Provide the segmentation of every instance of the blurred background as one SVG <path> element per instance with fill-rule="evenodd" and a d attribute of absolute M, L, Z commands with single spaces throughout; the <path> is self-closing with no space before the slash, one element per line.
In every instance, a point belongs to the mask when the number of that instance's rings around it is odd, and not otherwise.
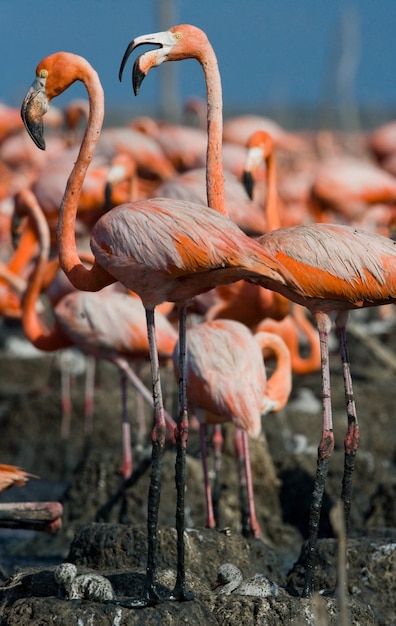
<path fill-rule="evenodd" d="M 107 120 L 143 113 L 179 119 L 183 103 L 191 95 L 204 95 L 205 89 L 201 70 L 195 61 L 187 61 L 182 64 L 169 64 L 158 73 L 151 73 L 138 98 L 133 97 L 130 79 L 133 61 L 129 60 L 122 85 L 118 80 L 118 69 L 127 44 L 136 36 L 165 29 L 177 23 L 191 22 L 205 30 L 217 54 L 222 75 L 225 116 L 243 112 L 256 112 L 272 117 L 287 128 L 318 128 L 324 126 L 343 129 L 370 128 L 394 116 L 396 89 L 394 74 L 396 4 L 395 0 L 383 0 L 379 3 L 372 0 L 334 0 L 327 2 L 312 0 L 232 0 L 215 2 L 211 0 L 75 0 L 13 0 L 0 2 L 0 45 L 3 68 L 0 92 L 0 101 L 11 106 L 19 106 L 26 91 L 33 79 L 36 65 L 41 58 L 60 49 L 84 55 L 98 71 L 106 93 Z M 76 86 L 56 102 L 58 106 L 84 94 L 82 87 Z"/>

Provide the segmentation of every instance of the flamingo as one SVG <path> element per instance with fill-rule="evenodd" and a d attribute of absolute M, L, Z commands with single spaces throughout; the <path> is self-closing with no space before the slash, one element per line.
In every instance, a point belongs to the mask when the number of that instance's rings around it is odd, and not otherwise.
<path fill-rule="evenodd" d="M 143 116 L 134 118 L 130 125 L 131 128 L 144 133 L 156 140 L 162 149 L 164 153 L 176 170 L 182 172 L 196 167 L 202 154 L 206 154 L 207 144 L 207 140 L 206 129 L 197 128 L 175 124 L 153 119 L 147 116 Z"/>
<path fill-rule="evenodd" d="M 256 333 L 263 331 L 276 333 L 282 338 L 290 351 L 291 359 L 291 365 L 293 372 L 299 375 L 305 375 L 320 370 L 321 364 L 320 345 L 318 331 L 311 323 L 306 314 L 306 310 L 303 306 L 293 303 L 289 314 L 280 320 L 276 320 L 271 317 L 267 317 L 260 322 L 255 329 Z M 307 342 L 309 351 L 307 356 L 300 356 L 300 332 Z"/>
<path fill-rule="evenodd" d="M 336 326 L 339 338 L 348 416 L 348 426 L 344 443 L 345 457 L 342 495 L 347 529 L 349 522 L 353 468 L 359 440 L 359 430 L 348 357 L 346 337 L 346 323 L 349 310 L 365 307 L 382 305 L 396 302 L 396 243 L 379 235 L 346 225 L 312 224 L 279 229 L 259 237 L 257 241 L 263 250 L 274 256 L 287 267 L 293 279 L 293 284 L 275 283 L 271 288 L 289 299 L 307 307 L 315 318 L 319 332 L 321 347 L 322 398 L 323 405 L 322 434 L 318 449 L 318 459 L 309 524 L 308 555 L 303 592 L 303 597 L 312 595 L 314 579 L 314 562 L 318 533 L 318 526 L 329 461 L 334 447 L 331 405 L 328 338 L 333 322 Z M 176 61 L 191 58 L 201 59 L 209 45 L 206 34 L 195 26 L 182 24 L 165 31 L 139 37 L 128 47 L 121 66 L 121 72 L 128 55 L 137 45 L 150 44 L 160 46 L 155 50 L 145 53 L 135 62 L 133 80 L 136 92 L 149 69 L 167 61 Z M 221 189 L 223 180 L 217 169 L 221 157 L 219 152 L 215 161 L 208 160 L 211 187 Z M 222 109 L 220 104 L 210 117 L 212 127 L 222 124 Z M 219 79 L 217 63 L 202 65 L 205 73 L 212 73 Z M 212 91 L 208 91 L 208 96 L 212 96 Z"/>
<path fill-rule="evenodd" d="M 288 150 L 297 151 L 306 146 L 305 143 L 301 138 L 286 131 L 278 124 L 274 120 L 259 115 L 243 114 L 227 119 L 224 123 L 223 139 L 230 142 L 234 142 L 242 145 L 246 145 L 248 138 L 257 130 L 263 130 L 270 133 L 274 138 L 276 145 Z"/>
<path fill-rule="evenodd" d="M 321 162 L 317 168 L 310 195 L 310 206 L 316 221 L 327 222 L 335 221 L 360 226 L 365 225 L 367 210 L 377 206 L 388 208 L 390 222 L 395 212 L 396 194 L 396 180 L 394 176 L 369 161 L 349 156 L 342 155 L 336 157 L 328 158 Z M 385 235 L 389 236 L 389 228 Z"/>
<path fill-rule="evenodd" d="M 5 464 L 0 464 L 0 493 L 14 486 L 24 486 L 29 478 L 33 476 L 33 475 L 27 472 L 16 466 Z"/>
<path fill-rule="evenodd" d="M 233 320 L 225 319 L 200 323 L 187 330 L 187 384 L 188 400 L 203 427 L 206 423 L 215 424 L 231 421 L 242 436 L 242 447 L 245 465 L 247 491 L 249 500 L 250 534 L 257 537 L 262 533 L 255 513 L 247 435 L 257 438 L 262 431 L 261 416 L 271 411 L 279 411 L 286 405 L 292 388 L 290 354 L 282 339 L 273 333 L 260 332 L 254 336 L 246 326 Z M 207 527 L 212 528 L 217 525 L 214 518 L 206 467 L 206 455 L 202 454 L 207 508 Z M 274 352 L 277 362 L 276 368 L 268 381 L 262 353 L 265 348 Z M 178 344 L 176 344 L 174 354 L 175 371 L 178 376 Z M 204 428 L 201 428 L 201 436 L 204 437 Z"/>
<path fill-rule="evenodd" d="M 226 209 L 229 217 L 248 235 L 254 237 L 265 233 L 268 227 L 262 207 L 257 203 L 252 201 L 248 196 L 242 184 L 234 174 L 225 169 L 224 176 Z M 204 168 L 198 168 L 181 173 L 174 178 L 168 180 L 158 186 L 154 192 L 157 196 L 181 199 L 201 203 L 205 203 L 206 199 L 205 180 L 206 176 L 206 172 Z"/>
<path fill-rule="evenodd" d="M 247 144 L 247 151 L 244 169 L 242 178 L 244 186 L 250 198 L 253 198 L 253 191 L 254 183 L 260 166 L 264 161 L 266 165 L 266 199 L 265 203 L 266 209 L 266 215 L 269 226 L 267 230 L 274 230 L 282 225 L 279 213 L 279 207 L 280 201 L 277 192 L 277 177 L 274 150 L 274 142 L 272 137 L 269 132 L 262 130 L 257 130 L 249 138 Z"/>
<path fill-rule="evenodd" d="M 292 276 L 283 277 L 283 267 L 271 259 L 262 249 L 216 208 L 223 200 L 223 190 L 215 179 L 208 179 L 209 204 L 214 208 L 168 199 L 148 199 L 118 206 L 101 217 L 92 229 L 90 241 L 95 260 L 90 270 L 84 266 L 77 252 L 74 229 L 80 191 L 101 132 L 104 113 L 103 90 L 97 73 L 83 57 L 60 51 L 43 59 L 36 68 L 36 77 L 23 102 L 21 111 L 25 126 L 38 147 L 45 149 L 42 117 L 48 109 L 48 103 L 79 79 L 87 89 L 90 105 L 88 122 L 77 159 L 70 175 L 61 206 L 58 229 L 58 245 L 61 266 L 76 288 L 86 291 L 97 291 L 117 281 L 138 294 L 145 306 L 152 375 L 154 410 L 154 425 L 152 433 L 152 468 L 148 500 L 148 523 L 147 575 L 142 598 L 125 599 L 127 606 L 143 606 L 156 604 L 160 599 L 156 581 L 157 523 L 160 493 L 161 463 L 164 445 L 165 423 L 155 335 L 154 308 L 164 300 L 180 304 L 179 335 L 181 348 L 180 407 L 176 436 L 177 446 L 177 500 L 176 515 L 178 558 L 175 588 L 170 595 L 171 599 L 184 600 L 191 597 L 185 589 L 184 543 L 184 511 L 185 457 L 188 428 L 185 392 L 184 353 L 186 313 L 186 303 L 195 295 L 211 289 L 217 285 L 245 278 L 266 284 L 293 282 Z M 217 65 L 212 47 L 200 61 L 207 63 L 208 90 L 212 100 L 208 113 L 210 123 L 221 97 L 217 90 L 211 90 L 211 76 Z M 216 155 L 221 148 L 221 125 L 209 123 L 210 135 L 209 144 L 214 142 L 209 161 L 209 172 L 214 158 L 221 168 L 221 161 Z"/>
<path fill-rule="evenodd" d="M 127 412 L 124 384 L 126 376 L 141 395 L 152 405 L 152 396 L 130 367 L 129 360 L 137 360 L 148 356 L 149 348 L 145 331 L 145 319 L 144 310 L 139 300 L 125 293 L 118 292 L 111 286 L 98 293 L 87 293 L 80 291 L 73 291 L 60 298 L 53 310 L 55 324 L 51 329 L 47 327 L 45 321 L 37 314 L 37 304 L 47 267 L 50 234 L 47 222 L 34 194 L 29 190 L 20 192 L 16 208 L 21 218 L 25 213 L 32 219 L 38 236 L 40 252 L 23 299 L 23 312 L 22 321 L 24 333 L 34 346 L 44 351 L 52 351 L 71 346 L 76 346 L 85 354 L 98 359 L 106 359 L 117 366 L 121 374 L 121 381 L 123 385 L 123 415 L 122 434 L 123 448 L 122 475 L 125 480 L 132 474 L 131 442 L 130 427 Z M 157 336 L 158 350 L 161 360 L 171 359 L 178 335 L 169 321 L 159 313 L 157 317 Z M 176 423 L 167 415 L 168 424 L 173 428 Z"/>
<path fill-rule="evenodd" d="M 244 281 L 236 283 L 217 287 L 218 300 L 206 311 L 206 319 L 231 318 L 239 321 L 254 329 L 263 319 L 270 317 L 280 320 L 290 312 L 290 302 L 283 297 L 276 293 Z M 249 196 L 252 196 L 256 171 L 262 162 L 266 161 L 266 185 L 267 191 L 265 203 L 265 216 L 267 232 L 281 227 L 279 211 L 280 202 L 277 192 L 276 166 L 273 153 L 274 145 L 271 135 L 267 131 L 260 130 L 253 133 L 248 141 L 248 149 L 243 177 L 243 183 Z"/>

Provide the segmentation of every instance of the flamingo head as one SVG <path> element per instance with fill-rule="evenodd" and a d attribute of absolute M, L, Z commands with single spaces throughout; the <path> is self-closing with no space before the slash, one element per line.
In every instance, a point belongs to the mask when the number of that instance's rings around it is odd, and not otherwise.
<path fill-rule="evenodd" d="M 44 58 L 38 65 L 36 69 L 36 76 L 22 103 L 21 112 L 22 119 L 28 132 L 35 143 L 40 149 L 45 150 L 44 132 L 42 119 L 49 108 L 50 101 L 61 94 L 74 82 L 78 80 L 84 81 L 94 70 L 84 58 L 72 53 L 58 52 Z"/>
<path fill-rule="evenodd" d="M 132 82 L 135 95 L 137 95 L 144 78 L 152 67 L 157 67 L 164 62 L 181 60 L 189 58 L 193 58 L 200 59 L 201 52 L 203 45 L 207 44 L 207 38 L 205 33 L 197 27 L 187 24 L 182 24 L 165 31 L 144 35 L 136 38 L 128 45 L 121 63 L 119 74 L 120 81 L 122 80 L 122 76 L 125 65 L 130 55 L 137 47 L 145 44 L 158 46 L 158 48 L 144 53 L 136 59 L 133 67 L 132 78 Z"/>

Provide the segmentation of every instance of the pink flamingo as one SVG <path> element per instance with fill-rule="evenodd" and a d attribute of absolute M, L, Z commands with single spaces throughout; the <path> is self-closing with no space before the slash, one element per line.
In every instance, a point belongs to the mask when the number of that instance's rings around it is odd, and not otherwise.
<path fill-rule="evenodd" d="M 249 198 L 242 184 L 233 173 L 225 170 L 224 174 L 225 196 L 225 204 L 228 216 L 249 236 L 258 236 L 266 232 L 268 226 L 266 221 L 266 217 L 261 206 Z M 166 181 L 157 187 L 155 191 L 156 195 L 162 197 L 176 198 L 201 203 L 206 203 L 206 191 L 205 187 L 206 171 L 204 168 L 200 168 L 187 171 L 177 176 Z"/>
<path fill-rule="evenodd" d="M 156 140 L 162 149 L 164 153 L 176 170 L 182 172 L 196 167 L 202 154 L 206 154 L 207 144 L 207 139 L 206 130 L 182 125 L 169 123 L 164 121 L 156 120 L 147 116 L 135 117 L 130 124 L 130 128 L 140 131 Z"/>
<path fill-rule="evenodd" d="M 265 251 L 273 255 L 288 268 L 293 278 L 293 284 L 274 283 L 272 289 L 293 301 L 306 306 L 312 313 L 318 326 L 321 345 L 322 394 L 323 404 L 322 435 L 318 450 L 318 461 L 310 516 L 309 543 L 303 596 L 311 596 L 315 574 L 313 565 L 317 541 L 319 520 L 329 460 L 334 446 L 331 406 L 328 337 L 333 321 L 336 325 L 340 343 L 348 418 L 348 428 L 344 443 L 345 459 L 342 494 L 347 528 L 349 523 L 352 477 L 359 436 L 359 431 L 347 350 L 345 327 L 349 310 L 359 308 L 396 302 L 396 254 L 395 243 L 384 237 L 349 226 L 324 224 L 316 224 L 279 229 L 261 236 L 257 241 Z M 136 92 L 149 69 L 166 61 L 194 58 L 200 60 L 208 45 L 205 33 L 193 26 L 185 24 L 173 27 L 169 30 L 140 37 L 130 44 L 124 57 L 121 69 L 130 53 L 137 45 L 154 43 L 158 48 L 142 55 L 135 63 L 133 79 Z M 222 189 L 222 177 L 218 172 L 219 151 L 215 161 L 210 161 L 208 151 L 208 163 L 211 187 Z M 212 126 L 221 125 L 222 109 L 220 105 L 213 113 Z M 211 73 L 218 78 L 217 63 L 203 65 L 206 74 Z M 212 97 L 212 92 L 208 90 L 208 96 Z"/>
<path fill-rule="evenodd" d="M 230 421 L 235 425 L 237 438 L 242 437 L 242 442 L 236 441 L 236 448 L 241 444 L 244 461 L 249 508 L 249 534 L 257 537 L 262 533 L 255 513 L 247 435 L 257 438 L 261 432 L 261 417 L 271 411 L 279 411 L 287 404 L 292 385 L 290 354 L 282 339 L 275 334 L 263 332 L 257 333 L 254 337 L 246 326 L 235 321 L 224 319 L 208 322 L 203 322 L 192 327 L 187 332 L 187 387 L 189 404 L 196 414 L 201 424 L 201 440 L 204 445 L 205 424 L 219 424 Z M 212 528 L 216 526 L 213 509 L 207 470 L 207 461 L 203 446 L 203 463 L 207 509 L 207 527 Z M 265 348 L 275 354 L 277 365 L 268 381 L 262 353 Z M 174 355 L 175 372 L 178 376 L 178 345 L 176 345 Z"/>
<path fill-rule="evenodd" d="M 318 331 L 311 323 L 306 314 L 306 310 L 303 306 L 293 303 L 289 314 L 277 321 L 272 317 L 268 317 L 262 320 L 255 328 L 256 333 L 263 331 L 270 333 L 272 332 L 280 336 L 287 346 L 290 352 L 292 369 L 296 374 L 303 375 L 314 372 L 319 371 L 321 366 L 320 345 Z M 308 344 L 309 351 L 307 356 L 301 356 L 300 351 L 300 332 Z"/>
<path fill-rule="evenodd" d="M 396 197 L 396 181 L 395 177 L 368 160 L 358 159 L 354 157 L 344 155 L 325 159 L 318 165 L 313 182 L 309 201 L 311 210 L 316 222 L 339 222 L 360 226 L 365 225 L 367 209 L 378 206 L 387 206 L 390 215 L 394 214 Z"/>
<path fill-rule="evenodd" d="M 180 304 L 179 331 L 181 350 L 180 410 L 176 432 L 177 450 L 177 513 L 178 557 L 176 585 L 170 597 L 182 600 L 190 597 L 185 588 L 184 545 L 184 508 L 185 458 L 188 429 L 185 389 L 184 341 L 185 337 L 186 303 L 197 294 L 221 284 L 244 278 L 260 281 L 269 286 L 275 283 L 294 282 L 291 276 L 284 278 L 282 266 L 275 262 L 253 241 L 221 213 L 205 206 L 166 199 L 148 199 L 118 206 L 101 217 L 91 232 L 91 246 L 95 259 L 91 269 L 84 267 L 77 252 L 74 229 L 79 196 L 87 169 L 92 159 L 102 126 L 104 113 L 103 90 L 96 72 L 84 58 L 70 53 L 58 52 L 43 59 L 36 68 L 36 78 L 24 99 L 21 113 L 28 131 L 39 148 L 45 148 L 42 118 L 48 108 L 48 103 L 79 79 L 86 85 L 90 103 L 90 114 L 78 157 L 70 175 L 61 207 L 58 230 L 58 243 L 61 266 L 75 287 L 87 291 L 97 291 L 117 280 L 140 296 L 145 307 L 152 373 L 154 413 L 152 469 L 148 500 L 148 536 L 147 575 L 143 598 L 126 600 L 129 607 L 155 604 L 159 599 L 155 577 L 157 543 L 157 520 L 159 504 L 162 456 L 164 445 L 165 423 L 155 335 L 154 308 L 164 300 Z M 208 110 L 211 143 L 215 139 L 209 162 L 209 171 L 213 164 L 221 168 L 218 152 L 221 148 L 221 127 L 211 121 L 222 95 L 211 87 L 211 77 L 216 61 L 212 48 L 207 46 L 200 61 L 208 61 L 207 80 L 212 102 Z M 208 178 L 208 193 L 213 209 L 223 200 L 223 190 L 216 179 Z"/>
<path fill-rule="evenodd" d="M 30 477 L 34 476 L 27 472 L 16 466 L 5 464 L 0 464 L 0 493 L 14 486 L 24 486 Z"/>

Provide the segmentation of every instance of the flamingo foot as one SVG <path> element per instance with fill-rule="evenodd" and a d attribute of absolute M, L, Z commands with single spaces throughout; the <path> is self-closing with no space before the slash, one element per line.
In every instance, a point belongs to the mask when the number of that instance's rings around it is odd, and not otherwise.
<path fill-rule="evenodd" d="M 313 592 L 314 584 L 314 569 L 320 517 L 322 505 L 326 479 L 328 471 L 329 457 L 322 458 L 318 457 L 317 468 L 311 505 L 310 511 L 308 545 L 308 553 L 306 563 L 304 587 L 303 588 L 302 597 L 311 597 Z"/>

